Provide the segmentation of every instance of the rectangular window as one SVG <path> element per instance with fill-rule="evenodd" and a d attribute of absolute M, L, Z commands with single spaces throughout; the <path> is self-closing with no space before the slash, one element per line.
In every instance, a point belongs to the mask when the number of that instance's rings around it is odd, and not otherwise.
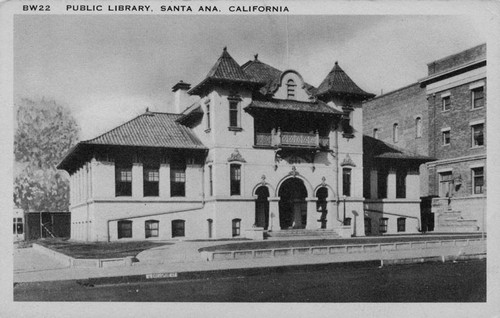
<path fill-rule="evenodd" d="M 172 223 L 172 237 L 184 237 L 185 235 L 185 221 L 183 220 L 173 220 Z"/>
<path fill-rule="evenodd" d="M 449 145 L 451 142 L 451 134 L 450 130 L 444 130 L 446 131 L 442 131 L 442 141 L 443 145 Z"/>
<path fill-rule="evenodd" d="M 451 196 L 452 186 L 453 182 L 452 171 L 449 171 L 445 172 L 439 173 L 439 184 L 440 182 L 439 195 L 441 197 L 449 197 Z"/>
<path fill-rule="evenodd" d="M 148 220 L 146 221 L 145 222 L 145 237 L 147 238 L 154 237 L 158 237 L 159 235 L 159 221 L 155 220 Z"/>
<path fill-rule="evenodd" d="M 233 219 L 232 222 L 232 236 L 235 237 L 240 236 L 241 224 L 241 219 Z"/>
<path fill-rule="evenodd" d="M 230 195 L 240 195 L 241 193 L 241 167 L 242 166 L 234 164 L 230 166 Z"/>
<path fill-rule="evenodd" d="M 379 233 L 381 233 L 382 234 L 387 232 L 388 224 L 388 218 L 380 218 L 379 229 Z"/>
<path fill-rule="evenodd" d="M 171 197 L 184 197 L 185 195 L 186 172 L 186 164 L 175 163 L 170 166 L 170 175 Z"/>
<path fill-rule="evenodd" d="M 123 238 L 132 238 L 132 221 L 126 220 L 124 221 L 118 221 L 118 239 Z"/>
<path fill-rule="evenodd" d="M 348 217 L 347 216 L 344 220 L 344 224 L 342 225 L 347 226 L 351 226 L 351 224 L 352 218 Z"/>
<path fill-rule="evenodd" d="M 377 191 L 378 191 L 377 195 L 378 199 L 382 199 L 387 198 L 387 188 L 388 172 L 386 169 L 380 168 L 377 173 Z"/>
<path fill-rule="evenodd" d="M 159 168 L 157 167 L 145 167 L 143 171 L 144 178 L 143 181 L 143 186 L 144 196 L 146 197 L 155 196 L 159 196 Z"/>
<path fill-rule="evenodd" d="M 132 166 L 130 165 L 128 166 L 115 166 L 115 194 L 118 198 L 118 196 L 132 196 Z"/>
<path fill-rule="evenodd" d="M 442 97 L 442 111 L 449 111 L 451 108 L 451 96 L 444 96 L 446 97 Z"/>
<path fill-rule="evenodd" d="M 401 168 L 396 170 L 396 198 L 406 198 L 406 181 L 407 173 L 406 169 Z"/>
<path fill-rule="evenodd" d="M 471 126 L 472 140 L 472 147 L 477 147 L 484 146 L 484 124 L 479 124 Z"/>
<path fill-rule="evenodd" d="M 211 123 L 210 110 L 210 106 L 208 103 L 206 106 L 206 118 L 207 122 L 206 125 L 206 129 L 209 130 L 211 129 Z"/>
<path fill-rule="evenodd" d="M 369 218 L 365 218 L 364 220 L 365 224 L 364 223 L 365 227 L 365 235 L 371 234 L 371 219 Z"/>
<path fill-rule="evenodd" d="M 23 223 L 22 218 L 13 218 L 13 234 L 23 234 Z"/>
<path fill-rule="evenodd" d="M 472 182 L 473 194 L 483 194 L 484 192 L 484 169 L 483 167 L 479 167 L 477 168 L 473 168 L 472 171 Z"/>
<path fill-rule="evenodd" d="M 471 92 L 472 107 L 473 109 L 482 108 L 484 105 L 484 88 L 483 86 L 473 89 Z"/>
<path fill-rule="evenodd" d="M 342 174 L 343 178 L 343 195 L 346 196 L 350 197 L 351 195 L 351 169 L 349 168 L 343 168 Z"/>
<path fill-rule="evenodd" d="M 406 230 L 406 218 L 398 218 L 397 221 L 397 231 L 400 232 L 405 232 Z"/>
<path fill-rule="evenodd" d="M 236 101 L 230 101 L 229 104 L 229 126 L 233 128 L 235 128 L 239 127 L 239 103 Z"/>
<path fill-rule="evenodd" d="M 209 167 L 209 195 L 212 196 L 213 196 L 213 166 L 209 166 L 208 169 Z"/>

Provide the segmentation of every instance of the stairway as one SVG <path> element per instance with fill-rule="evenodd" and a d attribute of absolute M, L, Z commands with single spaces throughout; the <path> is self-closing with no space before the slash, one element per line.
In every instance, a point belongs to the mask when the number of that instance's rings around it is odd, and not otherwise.
<path fill-rule="evenodd" d="M 307 238 L 311 237 L 318 238 L 340 238 L 340 236 L 335 230 L 329 229 L 317 229 L 313 230 L 307 229 L 288 229 L 290 230 L 285 230 L 271 231 L 267 232 L 266 236 L 273 238 Z"/>

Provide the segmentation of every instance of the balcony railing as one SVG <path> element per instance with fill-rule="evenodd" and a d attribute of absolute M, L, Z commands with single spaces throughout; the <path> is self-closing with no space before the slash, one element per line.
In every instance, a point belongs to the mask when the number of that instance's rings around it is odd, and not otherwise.
<path fill-rule="evenodd" d="M 255 145 L 258 146 L 283 147 L 310 148 L 329 148 L 329 137 L 322 136 L 320 137 L 318 133 L 310 133 L 288 132 L 283 132 L 278 129 L 277 131 L 274 130 L 270 133 L 255 133 Z"/>

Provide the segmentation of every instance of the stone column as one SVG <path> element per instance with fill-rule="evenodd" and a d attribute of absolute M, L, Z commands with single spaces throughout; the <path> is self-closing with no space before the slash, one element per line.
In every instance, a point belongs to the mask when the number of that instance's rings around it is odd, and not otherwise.
<path fill-rule="evenodd" d="M 337 220 L 337 203 L 335 199 L 330 199 L 328 200 L 327 201 L 327 210 L 328 212 L 326 218 L 327 216 L 327 229 L 331 229 L 338 228 L 340 224 Z"/>
<path fill-rule="evenodd" d="M 159 174 L 159 196 L 162 198 L 169 198 L 170 196 L 170 165 L 166 163 L 162 163 L 161 165 L 160 163 Z"/>
<path fill-rule="evenodd" d="M 378 198 L 378 171 L 374 168 L 373 167 L 370 171 L 370 199 L 374 199 Z"/>
<path fill-rule="evenodd" d="M 395 199 L 396 197 L 396 170 L 392 168 L 389 171 L 387 179 L 387 198 L 390 199 Z"/>
<path fill-rule="evenodd" d="M 316 198 L 306 198 L 307 204 L 307 220 L 306 229 L 319 229 L 321 226 L 321 222 L 317 222 L 321 214 L 317 212 L 317 207 L 316 203 L 318 199 Z"/>
<path fill-rule="evenodd" d="M 270 197 L 268 198 L 269 204 L 269 219 L 270 217 L 269 224 L 269 229 L 272 231 L 277 231 L 281 230 L 280 226 L 279 203 L 280 197 Z"/>
<path fill-rule="evenodd" d="M 143 167 L 142 163 L 134 163 L 132 167 L 132 197 L 137 198 L 142 198 L 143 196 Z"/>

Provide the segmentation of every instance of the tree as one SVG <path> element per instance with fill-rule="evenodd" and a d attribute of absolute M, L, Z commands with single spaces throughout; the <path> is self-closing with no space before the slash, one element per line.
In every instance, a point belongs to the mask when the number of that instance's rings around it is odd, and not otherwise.
<path fill-rule="evenodd" d="M 79 134 L 79 127 L 68 109 L 51 100 L 40 100 L 22 99 L 15 104 L 16 118 L 14 141 L 14 153 L 17 168 L 14 183 L 14 201 L 16 205 L 26 211 L 69 211 L 69 182 L 67 173 L 56 169 L 57 165 L 68 151 L 77 143 Z"/>

